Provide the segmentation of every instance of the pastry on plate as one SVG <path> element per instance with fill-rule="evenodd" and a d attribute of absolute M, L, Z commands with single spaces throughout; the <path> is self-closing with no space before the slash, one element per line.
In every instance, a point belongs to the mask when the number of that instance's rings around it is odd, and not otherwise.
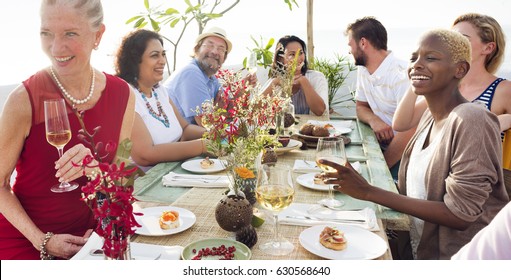
<path fill-rule="evenodd" d="M 160 217 L 159 222 L 160 228 L 165 230 L 169 229 L 178 228 L 180 225 L 179 217 L 179 213 L 177 211 L 171 210 L 169 211 L 164 211 Z"/>
<path fill-rule="evenodd" d="M 322 245 L 327 248 L 338 251 L 343 250 L 347 247 L 347 241 L 345 237 L 343 232 L 335 228 L 330 227 L 326 226 L 320 234 L 319 240 Z"/>
<path fill-rule="evenodd" d="M 324 180 L 328 178 L 323 174 L 322 173 L 318 173 L 314 175 L 314 184 L 323 185 L 325 185 Z"/>
<path fill-rule="evenodd" d="M 201 161 L 200 164 L 201 168 L 205 169 L 209 169 L 210 168 L 214 165 L 214 161 L 210 159 L 208 158 L 210 157 L 207 157 Z"/>

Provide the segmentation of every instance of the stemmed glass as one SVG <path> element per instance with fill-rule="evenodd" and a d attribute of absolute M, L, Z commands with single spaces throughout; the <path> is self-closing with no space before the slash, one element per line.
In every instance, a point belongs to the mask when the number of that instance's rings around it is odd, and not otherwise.
<path fill-rule="evenodd" d="M 64 99 L 54 99 L 52 100 L 44 100 L 44 106 L 45 120 L 46 136 L 47 142 L 57 148 L 59 154 L 59 158 L 62 157 L 64 146 L 71 140 L 71 132 L 66 107 Z M 79 184 L 75 183 L 62 182 L 51 187 L 51 192 L 59 193 L 71 191 L 77 188 Z"/>
<path fill-rule="evenodd" d="M 294 245 L 284 238 L 279 235 L 279 230 L 278 213 L 289 206 L 292 202 L 294 197 L 294 191 L 290 167 L 272 165 L 266 164 L 262 164 L 258 170 L 257 177 L 256 198 L 260 205 L 273 213 L 275 221 L 274 235 L 273 239 L 260 245 L 259 248 L 264 252 L 270 255 L 286 255 L 290 253 L 294 250 Z"/>
<path fill-rule="evenodd" d="M 256 73 L 257 71 L 257 57 L 255 52 L 251 52 L 251 53 L 248 60 L 248 65 L 247 65 L 249 73 L 252 75 Z"/>
<path fill-rule="evenodd" d="M 321 159 L 330 161 L 344 166 L 347 160 L 344 142 L 342 138 L 320 138 L 317 143 L 316 156 L 316 163 L 318 167 L 322 170 L 324 175 L 328 176 L 328 173 L 334 173 L 337 171 L 331 167 L 327 165 L 321 164 L 319 162 Z M 319 203 L 328 207 L 341 207 L 345 203 L 335 199 L 333 193 L 333 185 L 329 184 L 328 187 L 328 198 L 323 199 L 319 201 Z"/>

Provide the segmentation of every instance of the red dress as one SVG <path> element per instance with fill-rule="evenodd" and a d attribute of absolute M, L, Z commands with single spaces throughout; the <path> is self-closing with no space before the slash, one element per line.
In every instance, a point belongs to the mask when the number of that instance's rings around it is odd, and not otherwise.
<path fill-rule="evenodd" d="M 22 83 L 29 94 L 32 110 L 32 123 L 29 135 L 26 139 L 16 166 L 17 176 L 12 189 L 27 213 L 32 220 L 42 232 L 50 231 L 56 234 L 64 233 L 81 236 L 89 229 L 94 228 L 95 224 L 92 213 L 86 204 L 81 201 L 81 187 L 71 192 L 54 193 L 49 190 L 51 186 L 58 183 L 55 173 L 54 163 L 59 159 L 57 149 L 46 142 L 44 116 L 44 100 L 59 98 L 63 98 L 57 86 L 46 71 L 40 71 Z M 118 144 L 123 118 L 129 97 L 129 88 L 126 82 L 114 76 L 106 74 L 106 86 L 102 93 L 101 97 L 93 108 L 86 110 L 84 114 L 84 121 L 89 131 L 98 126 L 102 126 L 95 138 L 96 142 L 101 141 L 105 143 L 112 141 Z M 27 239 L 0 214 L 0 259 L 39 259 L 39 251 L 34 248 L 31 242 Z M 88 146 L 77 138 L 77 132 L 81 128 L 77 118 L 68 104 L 68 113 L 72 134 L 72 138 L 63 151 L 80 143 Z M 85 185 L 87 180 L 84 176 L 74 181 L 81 186 Z M 110 154 L 105 161 L 111 162 L 114 156 Z"/>

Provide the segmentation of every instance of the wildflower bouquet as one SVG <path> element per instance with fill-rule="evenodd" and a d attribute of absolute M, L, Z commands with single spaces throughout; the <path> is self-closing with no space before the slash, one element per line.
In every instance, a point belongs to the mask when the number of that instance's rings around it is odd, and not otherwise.
<path fill-rule="evenodd" d="M 226 159 L 228 169 L 243 177 L 255 179 L 255 175 L 251 175 L 247 170 L 253 171 L 255 167 L 255 160 L 265 147 L 279 145 L 276 135 L 269 135 L 269 129 L 275 126 L 275 117 L 282 109 L 285 99 L 280 96 L 267 96 L 259 95 L 251 96 L 251 92 L 258 92 L 259 86 L 253 87 L 242 78 L 242 73 L 228 70 L 219 70 L 217 77 L 221 82 L 223 89 L 216 101 L 207 101 L 202 104 L 202 108 L 197 110 L 203 124 L 207 131 L 204 136 L 208 140 L 208 151 L 218 157 Z"/>

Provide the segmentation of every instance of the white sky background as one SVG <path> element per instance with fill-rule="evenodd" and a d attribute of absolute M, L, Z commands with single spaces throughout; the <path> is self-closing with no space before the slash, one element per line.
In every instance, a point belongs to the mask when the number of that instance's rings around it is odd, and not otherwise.
<path fill-rule="evenodd" d="M 407 59 L 418 37 L 427 29 L 440 27 L 449 28 L 454 18 L 463 13 L 470 12 L 477 12 L 491 15 L 498 20 L 509 37 L 511 30 L 511 18 L 509 14 L 511 7 L 511 1 L 501 0 L 431 0 L 426 3 L 406 0 L 386 1 L 374 0 L 352 1 L 326 0 L 315 0 L 314 7 L 315 52 L 317 56 L 330 57 L 335 54 L 348 55 L 345 38 L 343 32 L 347 24 L 363 16 L 374 16 L 384 24 L 389 33 L 389 49 L 395 50 L 400 57 Z M 233 42 L 233 50 L 224 65 L 240 64 L 244 57 L 248 56 L 248 48 L 255 47 L 249 36 L 262 37 L 265 43 L 271 36 L 277 40 L 283 35 L 292 34 L 299 36 L 306 41 L 306 0 L 297 0 L 300 7 L 290 11 L 283 0 L 243 0 L 222 18 L 210 22 L 207 27 L 219 26 L 227 30 L 228 36 Z M 39 69 L 48 65 L 48 60 L 40 49 L 39 38 L 39 27 L 40 23 L 39 12 L 40 0 L 25 0 L 21 1 L 1 1 L 2 24 L 0 30 L 2 41 L 0 45 L 0 85 L 19 83 Z M 124 22 L 129 18 L 144 11 L 143 0 L 103 0 L 106 30 L 99 50 L 93 54 L 93 66 L 108 73 L 113 73 L 113 55 L 122 37 L 133 29 Z M 195 39 L 198 34 L 197 27 L 191 23 L 179 47 L 177 67 L 183 66 L 188 60 Z M 184 5 L 182 0 L 151 0 L 152 7 L 164 3 L 162 7 L 183 9 Z M 176 31 L 165 27 L 161 33 L 172 38 Z M 511 64 L 506 60 L 504 67 L 511 68 Z M 171 46 L 168 42 L 165 47 L 171 53 Z M 406 28 L 409 32 L 400 32 L 402 28 Z"/>

